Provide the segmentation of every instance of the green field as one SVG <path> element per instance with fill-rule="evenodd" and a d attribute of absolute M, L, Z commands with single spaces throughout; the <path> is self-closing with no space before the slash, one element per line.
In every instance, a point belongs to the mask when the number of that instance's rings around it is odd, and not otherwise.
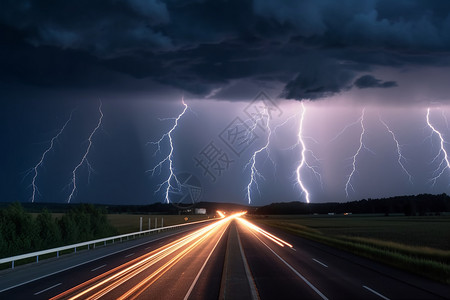
<path fill-rule="evenodd" d="M 277 222 L 302 225 L 318 231 L 323 234 L 331 236 L 345 236 L 371 238 L 386 241 L 396 242 L 412 246 L 422 246 L 446 250 L 450 250 L 450 216 L 407 217 L 403 216 L 388 216 L 390 217 L 349 215 L 347 216 L 340 215 L 332 216 L 319 216 L 268 216 L 263 219 L 271 223 Z"/>
<path fill-rule="evenodd" d="M 450 216 L 411 217 L 399 216 L 378 216 L 344 215 L 334 216 L 323 215 L 313 216 L 290 216 L 274 216 L 254 217 L 254 221 L 282 229 L 291 233 L 342 249 L 382 262 L 450 284 Z"/>
<path fill-rule="evenodd" d="M 185 223 L 203 220 L 214 217 L 213 216 L 203 215 L 156 215 L 122 214 L 107 214 L 107 218 L 111 225 L 116 228 L 119 234 L 123 234 L 135 232 L 139 231 L 140 216 L 143 218 L 143 230 L 148 230 L 148 219 L 151 218 L 151 229 L 155 228 L 155 218 L 157 218 L 157 226 L 161 228 L 161 218 L 165 219 L 164 220 L 164 226 L 168 226 Z M 53 213 L 52 216 L 59 219 L 65 214 L 62 213 Z M 35 218 L 38 214 L 33 212 L 32 214 Z M 184 219 L 187 218 L 187 221 Z"/>
<path fill-rule="evenodd" d="M 152 229 L 155 228 L 155 217 L 157 220 L 157 227 L 161 227 L 161 217 L 164 221 L 164 226 L 168 226 L 186 223 L 208 219 L 213 216 L 203 215 L 146 215 L 124 214 L 108 214 L 107 218 L 112 226 L 118 230 L 119 234 L 123 234 L 128 233 L 139 231 L 140 221 L 141 216 L 143 220 L 143 230 L 149 229 L 148 222 L 149 217 L 150 219 Z"/>

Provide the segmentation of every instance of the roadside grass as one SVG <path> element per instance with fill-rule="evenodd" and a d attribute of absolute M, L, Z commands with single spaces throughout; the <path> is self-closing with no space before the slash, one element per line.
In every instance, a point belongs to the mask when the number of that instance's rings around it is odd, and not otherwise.
<path fill-rule="evenodd" d="M 271 216 L 263 219 L 256 219 L 255 221 L 290 232 L 297 235 L 313 240 L 408 271 L 445 283 L 450 285 L 450 249 L 446 247 L 450 239 L 450 217 L 420 217 L 415 218 L 407 217 L 385 217 L 359 217 L 337 216 L 324 217 L 286 216 Z M 440 247 L 436 248 L 424 245 L 422 231 L 427 230 L 434 230 L 438 232 L 430 232 L 425 240 L 430 240 L 430 236 L 435 239 L 442 239 L 433 242 Z M 427 224 L 427 218 L 431 218 L 431 224 Z M 405 234 L 412 235 L 405 238 Z"/>
<path fill-rule="evenodd" d="M 149 226 L 148 221 L 150 217 L 151 225 L 151 229 L 155 228 L 155 219 L 157 219 L 157 228 L 161 227 L 161 219 L 164 218 L 164 226 L 168 226 L 204 220 L 211 218 L 214 216 L 202 215 L 148 215 L 126 214 L 108 214 L 107 218 L 111 225 L 117 229 L 119 235 L 121 234 L 125 234 L 139 231 L 140 223 L 140 217 L 143 217 L 143 230 L 147 230 Z M 36 262 L 36 257 L 15 261 L 15 266 L 18 266 Z M 56 253 L 39 256 L 39 261 L 51 258 L 56 258 Z M 12 268 L 10 263 L 0 265 L 0 270 Z M 68 249 L 70 250 L 61 251 L 60 255 L 75 253 L 73 249 Z M 51 215 L 59 220 L 64 214 L 60 213 L 55 213 Z M 77 248 L 77 252 L 89 249 L 85 246 Z M 104 243 L 98 243 L 94 246 L 99 247 L 105 246 Z M 32 213 L 33 217 L 37 217 L 37 214 Z"/>
<path fill-rule="evenodd" d="M 150 219 L 150 227 L 151 229 L 155 228 L 155 218 L 157 221 L 157 228 L 161 227 L 161 221 L 163 218 L 164 226 L 169 226 L 204 220 L 213 217 L 206 215 L 146 215 L 124 214 L 108 214 L 107 218 L 112 226 L 113 226 L 118 230 L 119 234 L 123 234 L 135 232 L 139 231 L 140 223 L 140 217 L 142 217 L 142 230 L 149 230 L 149 217 Z M 187 221 L 184 219 L 187 218 Z"/>

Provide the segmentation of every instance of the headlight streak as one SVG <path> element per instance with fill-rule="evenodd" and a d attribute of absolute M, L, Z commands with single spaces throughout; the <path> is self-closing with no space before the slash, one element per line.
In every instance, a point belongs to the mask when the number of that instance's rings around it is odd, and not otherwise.
<path fill-rule="evenodd" d="M 84 164 L 86 164 L 88 172 L 88 182 L 89 182 L 91 171 L 92 173 L 93 169 L 89 162 L 87 157 L 88 157 L 92 144 L 92 139 L 95 134 L 98 130 L 102 124 L 103 116 L 104 116 L 102 110 L 102 103 L 100 100 L 99 108 L 98 108 L 100 116 L 98 122 L 97 126 L 95 127 L 88 138 L 88 145 L 84 154 L 81 160 L 77 166 L 73 169 L 72 174 L 72 179 L 70 184 L 68 184 L 72 186 L 72 189 L 67 200 L 67 204 L 68 202 L 69 204 L 74 197 L 77 189 L 76 180 L 76 174 L 79 168 Z"/>
<path fill-rule="evenodd" d="M 52 138 L 49 145 L 44 152 L 43 152 L 39 161 L 27 174 L 34 173 L 31 184 L 32 190 L 31 202 L 34 203 L 36 198 L 36 194 L 40 194 L 36 182 L 38 175 L 38 169 L 43 166 L 46 155 L 53 149 L 55 141 L 58 139 L 72 119 L 73 111 L 72 111 L 68 119 L 57 134 Z"/>
<path fill-rule="evenodd" d="M 240 217 L 235 218 L 243 224 L 243 225 L 252 230 L 258 232 L 282 247 L 287 246 L 291 248 L 293 248 L 293 246 L 287 242 L 266 231 L 254 224 Z"/>
<path fill-rule="evenodd" d="M 175 122 L 172 128 L 168 132 L 163 134 L 160 139 L 156 142 L 148 142 L 147 144 L 157 145 L 157 149 L 154 154 L 161 152 L 161 144 L 167 136 L 169 142 L 170 148 L 169 154 L 162 160 L 153 168 L 147 171 L 151 173 L 153 177 L 157 168 L 158 168 L 161 173 L 161 169 L 164 163 L 169 162 L 169 166 L 168 167 L 169 171 L 169 175 L 167 179 L 158 185 L 155 193 L 157 193 L 161 190 L 163 186 L 166 186 L 165 193 L 165 202 L 170 204 L 169 194 L 172 189 L 179 191 L 181 188 L 181 184 L 178 179 L 174 172 L 173 159 L 173 154 L 174 150 L 172 133 L 178 126 L 178 122 L 188 109 L 188 105 L 184 101 L 183 97 L 182 102 L 184 107 L 183 111 L 175 118 L 173 118 Z M 171 180 L 174 179 L 176 183 L 177 187 L 172 186 Z"/>
<path fill-rule="evenodd" d="M 225 214 L 223 212 L 219 211 L 217 211 L 217 215 L 218 214 L 220 218 L 224 218 L 225 216 Z"/>
<path fill-rule="evenodd" d="M 177 251 L 181 251 L 175 257 L 158 269 L 132 289 L 135 293 L 145 285 L 145 289 L 149 287 L 152 283 L 174 265 L 183 257 L 191 251 L 202 242 L 218 230 L 225 230 L 229 224 L 233 219 L 243 215 L 246 212 L 241 212 L 229 216 L 198 230 L 160 248 L 98 276 L 79 285 L 52 298 L 53 299 L 59 299 L 69 297 L 68 299 L 77 299 L 81 297 L 84 299 L 97 299 L 105 295 L 135 276 Z M 101 289 L 92 295 L 88 296 L 88 294 L 93 292 L 97 289 Z"/>

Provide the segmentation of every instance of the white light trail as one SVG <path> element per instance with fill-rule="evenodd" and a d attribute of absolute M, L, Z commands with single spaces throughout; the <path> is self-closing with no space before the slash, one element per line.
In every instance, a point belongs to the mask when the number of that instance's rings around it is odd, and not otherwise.
<path fill-rule="evenodd" d="M 40 194 L 36 182 L 38 175 L 38 169 L 42 166 L 47 155 L 53 148 L 55 142 L 63 132 L 72 119 L 73 111 L 72 111 L 68 119 L 59 131 L 51 140 L 49 145 L 42 154 L 40 159 L 38 163 L 28 172 L 28 174 L 33 173 L 34 173 L 31 184 L 32 190 L 31 202 L 33 203 L 36 199 L 37 194 Z"/>
<path fill-rule="evenodd" d="M 170 148 L 169 154 L 162 160 L 153 168 L 146 172 L 151 172 L 152 176 L 155 174 L 156 169 L 159 169 L 160 173 L 164 163 L 169 162 L 169 174 L 168 178 L 159 185 L 155 193 L 157 193 L 161 190 L 163 186 L 166 186 L 165 193 L 165 202 L 170 203 L 169 193 L 172 189 L 179 190 L 181 189 L 181 184 L 176 176 L 174 172 L 173 161 L 173 154 L 174 150 L 172 133 L 177 127 L 179 121 L 188 109 L 188 105 L 184 101 L 182 98 L 182 103 L 184 107 L 183 111 L 179 114 L 177 118 L 173 118 L 175 121 L 173 126 L 168 132 L 163 134 L 161 138 L 156 142 L 149 142 L 149 144 L 157 145 L 158 148 L 155 153 L 161 152 L 161 143 L 167 138 L 169 142 Z M 172 179 L 176 181 L 177 187 L 175 187 L 171 184 Z"/>
<path fill-rule="evenodd" d="M 444 146 L 445 141 L 441 132 L 439 131 L 431 124 L 430 119 L 430 108 L 427 108 L 426 120 L 428 125 L 432 131 L 432 135 L 435 134 L 439 137 L 440 145 L 440 149 L 438 153 L 434 158 L 432 162 L 434 162 L 439 159 L 440 155 L 443 158 L 441 159 L 439 164 L 435 171 L 434 170 L 433 176 L 434 177 L 429 180 L 431 181 L 433 186 L 436 184 L 437 179 L 439 179 L 446 170 L 450 169 L 450 163 L 449 161 L 447 152 Z"/>
<path fill-rule="evenodd" d="M 407 170 L 402 161 L 406 161 L 406 160 L 402 153 L 402 148 L 397 139 L 395 134 L 390 128 L 387 124 L 387 123 L 382 120 L 381 117 L 379 119 L 381 123 L 385 126 L 387 130 L 391 135 L 395 143 L 397 151 L 397 161 L 400 166 L 404 172 L 408 177 L 410 183 L 413 184 L 412 178 L 414 178 L 412 176 Z"/>
<path fill-rule="evenodd" d="M 74 197 L 77 189 L 76 179 L 76 175 L 79 168 L 84 164 L 86 164 L 88 172 L 88 180 L 93 169 L 87 158 L 89 154 L 92 144 L 92 139 L 95 134 L 101 126 L 102 125 L 103 115 L 104 117 L 102 110 L 102 103 L 101 100 L 99 106 L 98 110 L 100 115 L 98 122 L 96 126 L 91 133 L 88 138 L 88 145 L 84 154 L 81 160 L 77 166 L 73 169 L 72 174 L 72 180 L 69 186 L 71 185 L 72 187 L 71 193 L 70 193 L 67 201 L 69 204 Z"/>

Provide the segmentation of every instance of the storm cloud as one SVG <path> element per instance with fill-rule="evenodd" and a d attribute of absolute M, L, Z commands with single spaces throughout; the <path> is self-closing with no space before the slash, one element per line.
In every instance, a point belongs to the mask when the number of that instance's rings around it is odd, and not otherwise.
<path fill-rule="evenodd" d="M 87 86 L 92 81 L 85 78 L 99 78 L 100 83 L 109 84 L 118 76 L 126 76 L 137 79 L 147 79 L 204 96 L 237 80 L 255 80 L 280 83 L 284 84 L 283 97 L 294 99 L 319 99 L 354 88 L 383 88 L 396 86 L 396 80 L 377 79 L 373 72 L 380 67 L 405 68 L 411 66 L 448 66 L 450 43 L 450 5 L 448 1 L 327 0 L 313 1 L 238 0 L 222 1 L 141 0 L 123 1 L 115 0 L 96 2 L 83 0 L 69 3 L 58 1 L 10 1 L 3 2 L 0 18 L 1 63 L 0 79 L 35 85 Z"/>

